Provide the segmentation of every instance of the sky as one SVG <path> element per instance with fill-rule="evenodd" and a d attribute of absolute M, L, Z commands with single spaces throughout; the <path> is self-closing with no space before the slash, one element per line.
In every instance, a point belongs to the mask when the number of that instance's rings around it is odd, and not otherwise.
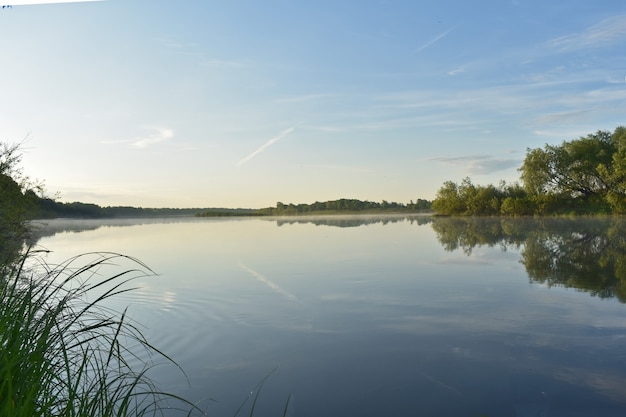
<path fill-rule="evenodd" d="M 620 0 L 493 0 L 489 1 L 413 0 L 263 0 L 122 0 L 51 2 L 14 0 L 11 8 L 0 9 L 0 142 L 22 142 L 24 173 L 45 182 L 48 193 L 61 201 L 145 207 L 269 207 L 278 203 L 307 203 L 345 198 L 406 203 L 419 198 L 432 200 L 445 181 L 459 182 L 466 177 L 482 185 L 517 181 L 526 150 L 577 138 L 626 124 L 626 4 Z"/>

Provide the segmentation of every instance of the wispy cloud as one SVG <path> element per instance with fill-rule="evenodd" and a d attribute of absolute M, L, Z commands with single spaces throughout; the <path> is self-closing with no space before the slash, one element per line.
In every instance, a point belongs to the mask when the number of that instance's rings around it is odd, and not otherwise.
<path fill-rule="evenodd" d="M 455 165 L 464 167 L 470 174 L 479 175 L 484 175 L 520 166 L 522 161 L 518 159 L 497 158 L 489 155 L 476 155 L 472 156 L 450 157 L 433 158 L 432 160 L 438 161 L 445 164 Z"/>
<path fill-rule="evenodd" d="M 274 144 L 295 130 L 296 129 L 292 127 L 283 131 L 277 136 L 269 140 L 253 152 L 244 158 L 237 162 L 237 166 L 241 166 L 262 152 L 270 146 Z"/>
<path fill-rule="evenodd" d="M 455 29 L 454 26 L 446 31 L 441 33 L 415 50 L 416 53 L 419 53 L 433 45 L 442 39 Z"/>
<path fill-rule="evenodd" d="M 541 115 L 562 113 L 564 116 L 572 112 L 585 112 L 596 111 L 614 115 L 620 111 L 626 98 L 626 89 L 608 83 L 596 88 L 583 91 L 571 87 L 585 80 L 565 75 L 562 80 L 539 82 L 524 82 L 505 85 L 487 86 L 483 88 L 469 88 L 450 91 L 407 91 L 383 95 L 376 98 L 379 104 L 379 113 L 392 114 L 396 110 L 415 114 L 430 120 L 414 120 L 422 126 L 431 125 L 433 121 L 455 120 L 472 123 L 477 117 L 483 123 L 486 119 L 485 114 L 497 114 L 501 117 L 522 117 L 528 122 L 536 122 Z"/>
<path fill-rule="evenodd" d="M 581 33 L 570 34 L 553 39 L 548 42 L 548 46 L 564 52 L 601 46 L 613 43 L 620 40 L 626 39 L 626 14 L 605 19 L 581 32 Z"/>
<path fill-rule="evenodd" d="M 152 145 L 158 143 L 166 141 L 174 137 L 174 131 L 170 129 L 164 128 L 155 128 L 151 133 L 143 137 L 137 139 L 131 143 L 131 146 L 135 148 L 144 148 Z"/>
<path fill-rule="evenodd" d="M 535 119 L 535 123 L 539 125 L 551 125 L 557 123 L 566 123 L 577 122 L 584 118 L 586 114 L 590 113 L 590 109 L 580 109 L 582 110 L 565 111 L 559 112 L 549 113 L 539 116 Z"/>
<path fill-rule="evenodd" d="M 159 127 L 157 128 L 145 128 L 146 134 L 140 136 L 132 139 L 122 140 L 102 141 L 101 143 L 108 145 L 111 144 L 125 144 L 133 148 L 142 149 L 158 143 L 164 142 L 174 137 L 175 134 L 173 130 L 168 128 Z"/>
<path fill-rule="evenodd" d="M 266 285 L 279 294 L 283 295 L 290 300 L 296 301 L 297 297 L 293 294 L 285 290 L 275 283 L 271 281 L 261 274 L 254 270 L 248 267 L 242 263 L 239 263 L 240 268 L 247 272 L 251 275 L 258 281 Z"/>
<path fill-rule="evenodd" d="M 465 72 L 465 68 L 463 67 L 459 67 L 458 69 L 452 70 L 448 72 L 448 75 L 453 76 L 457 75 L 457 74 Z"/>
<path fill-rule="evenodd" d="M 597 126 L 580 124 L 578 123 L 576 127 L 568 128 L 561 126 L 551 129 L 540 129 L 532 131 L 532 134 L 538 137 L 543 138 L 550 141 L 557 140 L 571 140 L 572 138 L 583 137 L 595 129 L 597 130 Z"/>
<path fill-rule="evenodd" d="M 626 82 L 626 77 L 623 78 L 619 77 L 609 77 L 605 80 L 610 84 L 625 84 Z"/>

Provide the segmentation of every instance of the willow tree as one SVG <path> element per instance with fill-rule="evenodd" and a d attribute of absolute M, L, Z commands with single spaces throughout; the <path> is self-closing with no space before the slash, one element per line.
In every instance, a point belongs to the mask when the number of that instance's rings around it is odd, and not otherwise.
<path fill-rule="evenodd" d="M 560 145 L 545 145 L 544 148 L 528 149 L 523 165 L 520 169 L 522 182 L 529 195 L 539 198 L 556 196 L 570 200 L 580 200 L 595 205 L 610 204 L 613 209 L 617 211 L 619 203 L 623 203 L 626 195 L 626 130 L 622 127 L 618 127 L 615 132 L 601 131 L 570 141 L 565 141 Z"/>
<path fill-rule="evenodd" d="M 611 185 L 606 195 L 607 201 L 616 213 L 626 213 L 626 127 L 621 126 L 616 128 L 611 138 L 616 147 L 616 150 L 612 157 L 612 163 L 608 166 L 599 168 L 609 180 Z"/>

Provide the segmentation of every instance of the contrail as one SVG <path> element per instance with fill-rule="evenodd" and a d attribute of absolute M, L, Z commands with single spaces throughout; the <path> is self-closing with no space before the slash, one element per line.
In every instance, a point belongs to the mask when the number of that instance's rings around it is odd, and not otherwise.
<path fill-rule="evenodd" d="M 456 28 L 453 27 L 440 34 L 434 38 L 417 49 L 415 52 L 420 52 L 431 46 L 446 36 Z"/>
<path fill-rule="evenodd" d="M 285 290 L 259 273 L 246 266 L 242 263 L 239 263 L 239 265 L 242 269 L 251 274 L 254 278 L 260 282 L 265 284 L 273 290 L 278 293 L 293 301 L 297 301 L 297 297 Z"/>
<path fill-rule="evenodd" d="M 279 141 L 281 139 L 294 131 L 293 126 L 283 131 L 277 136 L 269 140 L 261 146 L 256 150 L 244 158 L 237 162 L 237 167 L 245 163 L 257 155 L 262 152 L 268 147 Z"/>

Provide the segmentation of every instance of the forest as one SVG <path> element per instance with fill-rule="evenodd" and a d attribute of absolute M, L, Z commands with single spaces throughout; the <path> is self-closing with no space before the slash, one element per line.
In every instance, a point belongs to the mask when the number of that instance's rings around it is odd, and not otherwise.
<path fill-rule="evenodd" d="M 284 216 L 299 215 L 359 213 L 364 214 L 387 213 L 403 213 L 422 212 L 429 211 L 431 207 L 431 201 L 417 198 L 416 202 L 411 201 L 407 204 L 393 202 L 389 202 L 385 200 L 381 202 L 364 201 L 356 199 L 341 199 L 322 202 L 315 202 L 310 204 L 302 203 L 298 204 L 277 202 L 276 207 L 270 207 L 244 212 L 226 212 L 219 209 L 215 209 L 198 214 L 198 216 L 205 217 L 212 217 L 234 215 L 263 216 Z"/>
<path fill-rule="evenodd" d="M 528 149 L 522 165 L 518 170 L 520 174 L 520 182 L 509 184 L 502 181 L 498 186 L 473 184 L 469 176 L 460 182 L 446 181 L 438 191 L 432 203 L 432 209 L 440 215 L 490 216 L 567 215 L 593 215 L 626 214 L 626 127 L 620 126 L 612 132 L 602 131 L 569 141 L 564 141 L 559 145 L 546 145 L 542 148 Z"/>

